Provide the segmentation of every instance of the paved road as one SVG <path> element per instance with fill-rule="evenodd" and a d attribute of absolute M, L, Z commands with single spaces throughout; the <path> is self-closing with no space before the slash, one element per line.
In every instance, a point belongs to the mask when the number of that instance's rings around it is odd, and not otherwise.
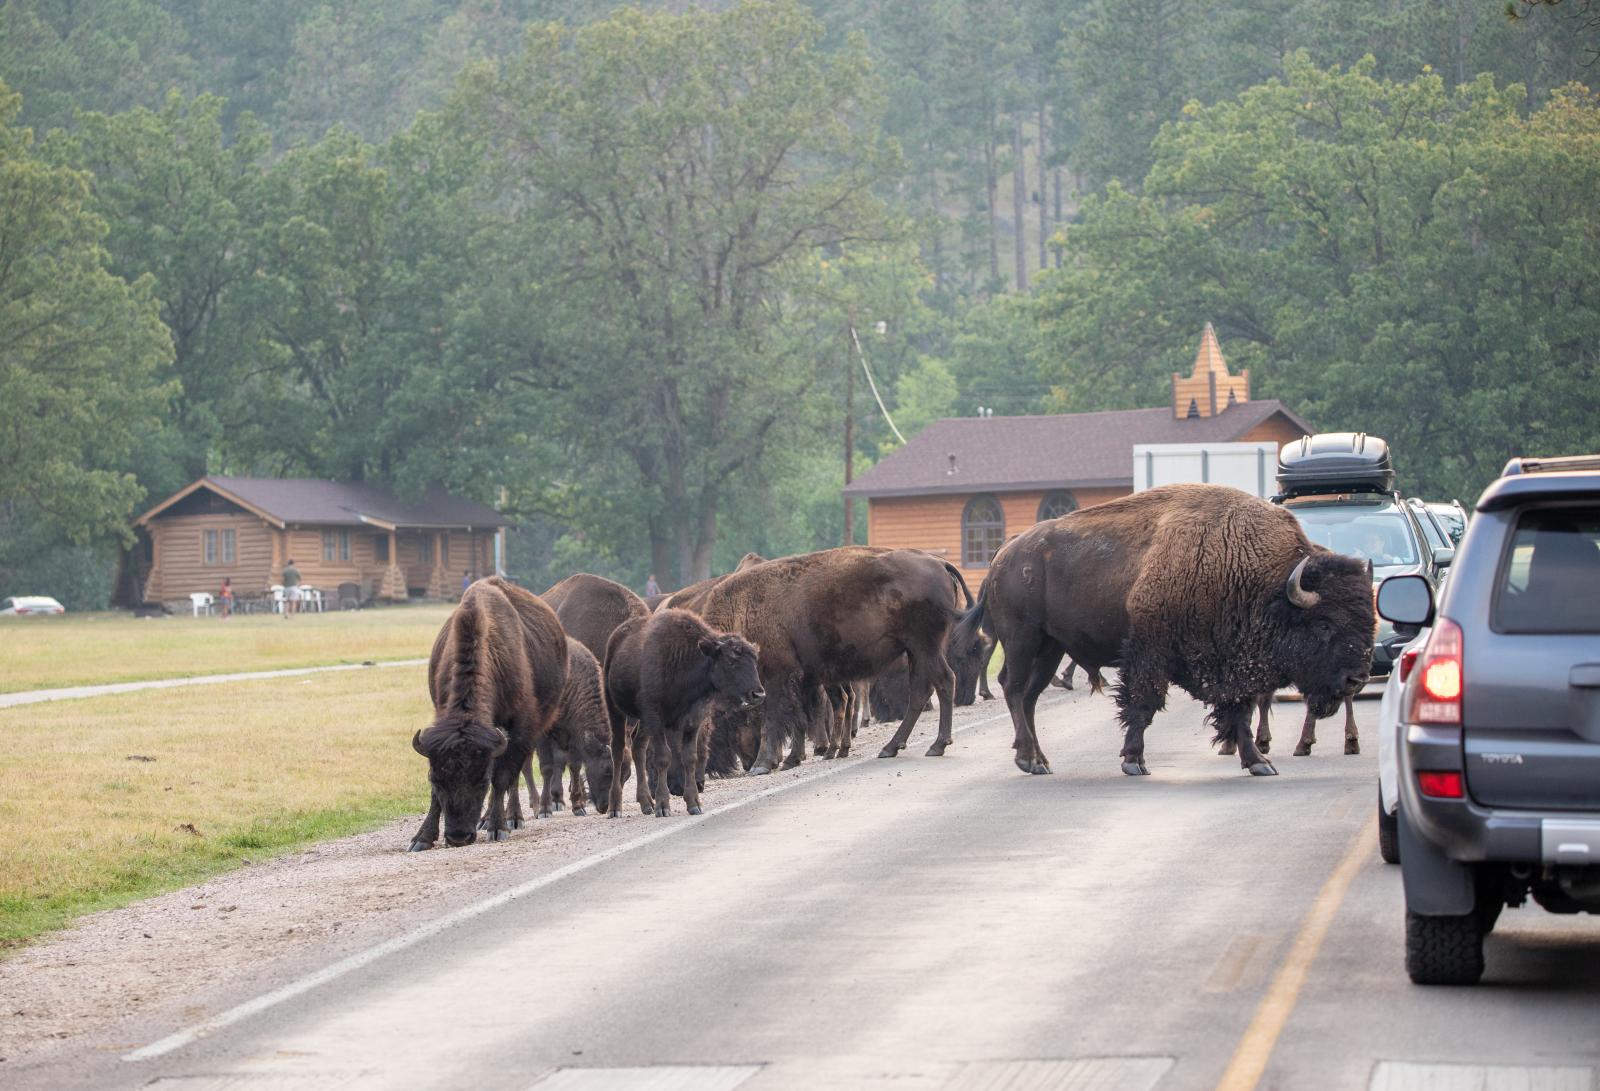
<path fill-rule="evenodd" d="M 1009 765 L 1009 728 L 990 705 L 969 712 L 948 758 L 813 764 L 817 775 L 696 822 L 679 816 L 633 829 L 674 831 L 553 879 L 313 987 L 265 979 L 234 995 L 289 986 L 290 998 L 141 1061 L 93 1048 L 14 1075 L 22 1086 L 533 1088 L 1086 1088 L 1549 1089 L 1594 1091 L 1600 1054 L 1600 931 L 1591 920 L 1509 910 L 1488 949 L 1490 984 L 1471 990 L 1418 990 L 1402 974 L 1398 872 L 1378 862 L 1372 835 L 1376 748 L 1345 758 L 1331 722 L 1315 758 L 1278 757 L 1283 776 L 1251 779 L 1207 748 L 1199 708 L 1178 697 L 1150 734 L 1150 778 L 1121 776 L 1109 700 L 1080 693 L 1054 698 L 1040 720 L 1055 776 L 1026 778 Z M 1279 707 L 1290 739 L 1298 706 Z M 1359 708 L 1368 739 L 1377 704 Z M 179 1027 L 150 1028 L 145 1044 Z"/>

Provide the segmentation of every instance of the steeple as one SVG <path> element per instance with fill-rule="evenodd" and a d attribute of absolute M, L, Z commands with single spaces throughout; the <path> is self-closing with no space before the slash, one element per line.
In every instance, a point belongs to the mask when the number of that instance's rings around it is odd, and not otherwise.
<path fill-rule="evenodd" d="M 1183 378 L 1178 372 L 1172 374 L 1173 410 L 1178 419 L 1215 416 L 1234 405 L 1249 401 L 1249 369 L 1236 376 L 1230 374 L 1212 325 L 1209 321 L 1204 328 L 1191 375 Z"/>

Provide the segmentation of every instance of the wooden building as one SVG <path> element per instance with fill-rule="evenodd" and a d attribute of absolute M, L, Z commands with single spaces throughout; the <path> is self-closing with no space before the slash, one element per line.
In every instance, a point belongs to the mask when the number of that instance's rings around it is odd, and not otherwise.
<path fill-rule="evenodd" d="M 144 602 L 181 601 L 197 591 L 215 594 L 226 576 L 239 596 L 255 595 L 280 582 L 284 565 L 292 558 L 306 585 L 322 589 L 330 598 L 341 583 L 358 584 L 362 599 L 455 598 L 465 577 L 492 575 L 502 554 L 505 519 L 490 507 L 434 489 L 415 502 L 403 501 L 372 485 L 318 480 L 206 476 L 147 511 L 136 523 L 144 539 L 140 565 Z"/>
<path fill-rule="evenodd" d="M 952 560 L 979 581 L 1002 543 L 1038 521 L 1130 494 L 1133 490 L 1133 446 L 1140 444 L 1177 444 L 1264 441 L 1286 443 L 1312 431 L 1305 422 L 1277 399 L 1251 400 L 1248 371 L 1231 375 L 1209 322 L 1190 376 L 1173 375 L 1169 405 L 1158 408 L 1041 416 L 952 418 L 934 422 L 843 490 L 845 495 L 868 500 L 868 543 L 876 546 L 921 548 Z"/>

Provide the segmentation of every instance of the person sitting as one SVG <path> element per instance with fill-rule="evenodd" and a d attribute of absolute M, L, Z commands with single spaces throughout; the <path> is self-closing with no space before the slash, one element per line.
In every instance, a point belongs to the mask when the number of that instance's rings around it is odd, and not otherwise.
<path fill-rule="evenodd" d="M 1376 529 L 1368 529 L 1364 533 L 1361 545 L 1357 551 L 1357 555 L 1370 560 L 1374 566 L 1397 565 L 1403 563 L 1399 558 L 1388 552 L 1386 541 L 1382 533 Z"/>

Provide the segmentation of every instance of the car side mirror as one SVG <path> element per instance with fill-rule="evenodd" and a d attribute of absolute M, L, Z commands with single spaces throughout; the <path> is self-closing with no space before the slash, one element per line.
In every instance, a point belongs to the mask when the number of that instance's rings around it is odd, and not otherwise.
<path fill-rule="evenodd" d="M 1433 589 L 1426 578 L 1420 575 L 1399 575 L 1385 579 L 1378 588 L 1376 606 L 1378 615 L 1397 625 L 1424 626 L 1431 624 L 1434 617 Z"/>
<path fill-rule="evenodd" d="M 1448 567 L 1453 561 L 1455 554 L 1455 549 L 1450 547 L 1438 547 L 1433 550 L 1433 560 L 1436 567 L 1443 568 Z"/>

